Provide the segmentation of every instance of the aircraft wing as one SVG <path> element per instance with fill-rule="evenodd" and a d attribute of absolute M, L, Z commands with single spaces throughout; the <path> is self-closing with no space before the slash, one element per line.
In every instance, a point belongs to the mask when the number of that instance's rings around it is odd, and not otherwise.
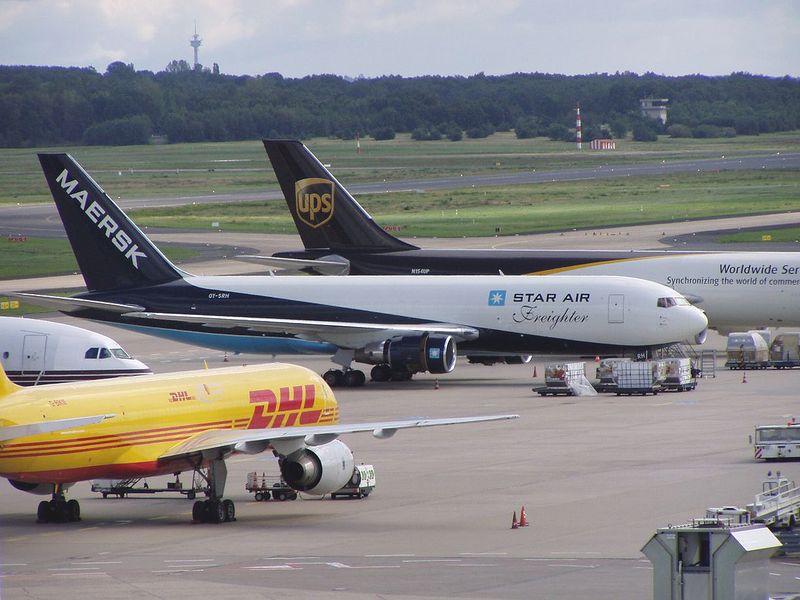
<path fill-rule="evenodd" d="M 377 339 L 387 335 L 393 335 L 420 333 L 434 333 L 451 335 L 461 340 L 471 340 L 477 338 L 479 334 L 478 330 L 472 327 L 442 323 L 404 324 L 322 321 L 268 318 L 160 313 L 140 311 L 125 313 L 126 317 L 177 321 L 191 323 L 199 323 L 207 326 L 227 328 L 244 328 L 257 331 L 298 335 L 304 338 L 328 342 L 347 347 L 351 343 L 362 343 L 364 338 Z M 354 338 L 359 338 L 361 342 L 356 342 Z"/>
<path fill-rule="evenodd" d="M 383 439 L 389 438 L 400 429 L 438 426 L 515 419 L 520 417 L 514 414 L 467 417 L 445 418 L 421 418 L 381 422 L 300 427 L 286 427 L 270 429 L 236 430 L 212 430 L 199 433 L 173 447 L 159 457 L 159 461 L 192 456 L 211 451 L 221 451 L 225 454 L 236 452 L 252 453 L 264 451 L 272 441 L 303 438 L 306 445 L 313 446 L 327 443 L 345 434 L 371 431 L 376 438 Z"/>
<path fill-rule="evenodd" d="M 96 309 L 123 314 L 133 311 L 140 311 L 145 309 L 141 306 L 100 301 L 78 298 L 67 297 L 19 292 L 4 294 L 4 295 L 28 301 L 39 306 L 54 308 L 60 311 L 69 313 L 84 309 Z"/>
<path fill-rule="evenodd" d="M 309 269 L 321 275 L 349 275 L 350 267 L 349 261 L 340 257 L 336 260 L 314 259 L 300 259 L 254 255 L 239 255 L 232 258 L 240 261 L 264 265 L 268 267 L 274 267 L 281 270 L 287 274 L 296 273 L 303 273 Z"/>
<path fill-rule="evenodd" d="M 0 428 L 0 442 L 68 429 L 98 423 L 115 415 L 108 414 L 45 421 L 20 425 L 9 426 Z"/>

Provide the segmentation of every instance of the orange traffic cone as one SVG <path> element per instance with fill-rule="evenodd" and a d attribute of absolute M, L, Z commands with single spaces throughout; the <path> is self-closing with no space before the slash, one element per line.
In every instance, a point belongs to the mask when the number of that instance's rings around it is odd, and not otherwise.
<path fill-rule="evenodd" d="M 514 511 L 512 521 L 511 529 L 518 529 L 519 527 L 519 523 L 517 520 L 516 511 Z"/>
<path fill-rule="evenodd" d="M 742 383 L 747 383 L 746 376 L 746 371 L 743 371 Z"/>
<path fill-rule="evenodd" d="M 440 386 L 439 384 L 439 380 L 437 378 L 434 383 L 434 389 L 437 390 L 438 390 Z"/>
<path fill-rule="evenodd" d="M 229 362 L 228 353 L 226 352 L 224 353 L 223 362 Z"/>
<path fill-rule="evenodd" d="M 524 504 L 521 509 L 520 517 L 519 522 L 519 527 L 526 527 L 530 524 L 527 519 Z"/>

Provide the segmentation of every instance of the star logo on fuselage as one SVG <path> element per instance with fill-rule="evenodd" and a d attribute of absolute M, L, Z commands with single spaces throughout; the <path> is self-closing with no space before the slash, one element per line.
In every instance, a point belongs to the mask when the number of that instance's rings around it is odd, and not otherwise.
<path fill-rule="evenodd" d="M 504 306 L 506 298 L 506 290 L 490 290 L 488 298 L 488 306 Z"/>

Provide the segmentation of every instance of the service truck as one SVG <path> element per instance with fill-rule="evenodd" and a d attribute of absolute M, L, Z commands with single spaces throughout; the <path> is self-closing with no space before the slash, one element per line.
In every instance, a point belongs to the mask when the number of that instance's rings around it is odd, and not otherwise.
<path fill-rule="evenodd" d="M 755 435 L 750 440 L 754 447 L 754 458 L 758 460 L 774 460 L 800 458 L 800 424 L 793 419 L 783 425 L 759 425 L 755 427 Z"/>
<path fill-rule="evenodd" d="M 755 495 L 754 502 L 749 504 L 744 508 L 729 506 L 707 509 L 706 518 L 714 518 L 728 526 L 751 523 L 762 523 L 771 529 L 791 529 L 796 525 L 800 516 L 800 490 L 794 482 L 783 476 L 778 472 L 774 475 L 769 471 L 767 478 L 762 483 L 762 492 Z"/>

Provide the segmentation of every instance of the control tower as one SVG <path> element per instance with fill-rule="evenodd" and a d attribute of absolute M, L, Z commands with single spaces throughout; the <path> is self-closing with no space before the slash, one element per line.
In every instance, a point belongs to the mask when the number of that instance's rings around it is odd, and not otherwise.
<path fill-rule="evenodd" d="M 197 70 L 199 65 L 198 58 L 198 49 L 202 43 L 201 39 L 197 33 L 196 28 L 196 21 L 195 24 L 195 31 L 193 36 L 190 42 L 190 46 L 193 48 L 194 54 L 193 70 Z"/>

